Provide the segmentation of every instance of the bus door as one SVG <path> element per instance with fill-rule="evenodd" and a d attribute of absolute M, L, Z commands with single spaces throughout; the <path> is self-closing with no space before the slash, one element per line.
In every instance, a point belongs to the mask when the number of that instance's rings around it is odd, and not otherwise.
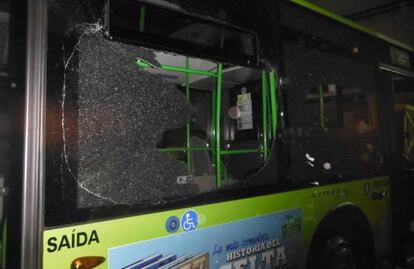
<path fill-rule="evenodd" d="M 414 78 L 405 76 L 393 75 L 394 107 L 395 126 L 397 133 L 396 141 L 398 141 L 398 151 L 395 153 L 401 155 L 401 179 L 406 195 L 404 195 L 405 203 L 408 207 L 406 211 L 408 223 L 408 228 L 404 229 L 409 233 L 408 238 L 414 243 L 414 208 L 409 205 L 414 205 L 414 124 Z"/>
<path fill-rule="evenodd" d="M 395 257 L 402 265 L 411 259 L 409 258 L 414 256 L 414 209 L 412 205 L 414 204 L 414 102 L 414 73 L 397 69 L 396 70 L 389 68 L 387 73 L 382 70 L 382 77 L 385 78 L 384 84 L 388 89 L 387 101 L 392 109 L 389 114 L 391 122 L 391 153 L 390 170 L 393 178 L 392 183 L 393 194 L 392 197 L 394 246 Z"/>

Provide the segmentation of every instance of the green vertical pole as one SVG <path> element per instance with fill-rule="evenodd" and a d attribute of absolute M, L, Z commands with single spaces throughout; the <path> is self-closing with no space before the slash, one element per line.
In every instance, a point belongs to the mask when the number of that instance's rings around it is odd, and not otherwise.
<path fill-rule="evenodd" d="M 142 32 L 144 31 L 145 20 L 146 6 L 142 5 L 140 9 L 139 26 L 139 31 Z"/>
<path fill-rule="evenodd" d="M 216 168 L 216 185 L 217 187 L 221 187 L 221 141 L 220 137 L 221 131 L 220 132 L 221 118 L 221 106 L 222 84 L 222 64 L 220 63 L 218 64 L 217 65 L 217 85 L 216 89 L 215 108 L 215 146 Z"/>
<path fill-rule="evenodd" d="M 262 69 L 262 110 L 263 130 L 262 134 L 263 136 L 263 156 L 265 160 L 268 158 L 268 140 L 267 121 L 267 86 L 266 71 Z"/>
<path fill-rule="evenodd" d="M 271 104 L 271 115 L 272 121 L 271 119 L 272 131 L 272 135 L 273 139 L 276 139 L 277 121 L 277 114 L 278 106 L 277 108 L 276 85 L 276 81 L 277 79 L 275 71 L 272 69 L 269 73 L 270 94 Z"/>
<path fill-rule="evenodd" d="M 408 129 L 409 123 L 408 121 L 409 113 L 407 109 L 407 107 L 404 112 L 403 127 L 404 140 L 404 151 L 405 157 L 408 157 L 408 151 L 407 151 L 409 144 L 409 137 L 410 137 L 408 133 Z"/>
<path fill-rule="evenodd" d="M 324 129 L 325 129 L 325 125 L 324 108 L 324 96 L 322 84 L 318 86 L 319 91 L 319 95 L 320 113 L 320 126 Z"/>
<path fill-rule="evenodd" d="M 190 127 L 190 123 L 187 123 L 186 128 L 186 138 L 187 158 L 187 164 L 189 173 L 191 174 L 192 170 L 191 168 L 192 164 L 191 155 L 192 152 L 189 149 L 191 148 L 190 135 L 191 131 Z M 185 83 L 186 97 L 189 102 L 190 100 L 190 82 L 189 84 L 190 75 L 189 73 L 185 73 Z M 185 62 L 187 70 L 190 67 L 189 60 L 188 56 L 187 58 L 186 56 L 186 62 Z"/>
<path fill-rule="evenodd" d="M 270 97 L 269 84 L 266 84 L 266 87 L 268 91 L 267 96 L 267 124 L 268 128 L 267 129 L 267 136 L 269 140 L 272 139 L 272 124 L 271 107 L 271 102 Z M 266 82 L 268 83 L 268 81 L 266 78 Z"/>
<path fill-rule="evenodd" d="M 211 143 L 210 147 L 212 150 L 213 159 L 214 161 L 212 162 L 215 162 L 215 122 L 216 104 L 215 106 L 216 98 L 216 92 L 214 89 L 212 92 L 212 107 L 211 105 L 212 110 L 211 127 L 211 136 L 212 138 L 210 142 Z"/>

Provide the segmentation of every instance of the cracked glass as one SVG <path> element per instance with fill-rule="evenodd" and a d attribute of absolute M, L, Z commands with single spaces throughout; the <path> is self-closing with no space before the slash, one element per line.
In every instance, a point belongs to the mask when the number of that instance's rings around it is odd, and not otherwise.
<path fill-rule="evenodd" d="M 270 67 L 251 66 L 256 60 L 256 37 L 253 30 L 243 30 L 226 22 L 217 24 L 203 17 L 200 24 L 197 16 L 189 15 L 178 4 L 165 1 L 136 6 L 136 26 L 129 26 L 132 19 L 106 1 L 85 1 L 49 1 L 47 128 L 46 223 L 52 225 L 133 213 L 182 201 L 196 201 L 198 196 L 207 193 L 275 184 L 277 176 L 276 155 L 271 153 L 272 139 L 264 125 L 270 125 L 270 110 L 262 110 L 270 104 L 269 98 L 263 100 L 264 90 L 269 91 L 269 80 L 262 77 L 271 75 Z M 171 43 L 162 43 L 164 39 L 195 44 L 193 49 L 185 50 Z M 161 31 L 157 27 L 168 24 L 169 17 L 177 22 L 177 28 Z M 159 22 L 150 14 L 169 11 L 171 14 Z M 221 90 L 220 113 L 217 118 L 217 94 Z M 225 51 L 236 44 L 240 46 L 231 53 Z M 135 31 L 140 38 L 130 34 Z M 144 18 L 142 6 L 146 6 Z M 262 120 L 265 113 L 268 120 Z M 215 35 L 219 40 L 210 39 Z M 218 59 L 228 59 L 224 63 Z M 264 135 L 268 138 L 264 144 Z M 208 43 L 203 41 L 208 36 Z"/>

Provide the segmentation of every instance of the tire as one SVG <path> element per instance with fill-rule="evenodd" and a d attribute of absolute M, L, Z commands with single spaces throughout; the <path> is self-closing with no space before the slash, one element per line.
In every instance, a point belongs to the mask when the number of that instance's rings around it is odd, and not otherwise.
<path fill-rule="evenodd" d="M 322 224 L 315 236 L 313 241 L 308 259 L 308 269 L 374 269 L 375 267 L 374 251 L 372 242 L 363 229 L 358 229 L 356 225 L 344 219 L 332 219 Z"/>
<path fill-rule="evenodd" d="M 335 269 L 356 269 L 363 268 L 356 256 L 352 247 L 352 245 L 345 237 L 338 235 L 331 238 L 327 241 L 320 254 L 320 258 L 318 262 L 318 268 Z"/>

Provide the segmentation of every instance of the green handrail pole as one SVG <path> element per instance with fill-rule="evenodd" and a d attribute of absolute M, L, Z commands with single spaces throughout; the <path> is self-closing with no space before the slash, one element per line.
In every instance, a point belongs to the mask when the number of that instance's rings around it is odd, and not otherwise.
<path fill-rule="evenodd" d="M 222 84 L 222 64 L 220 63 L 218 64 L 217 65 L 217 85 L 216 89 L 215 110 L 215 146 L 216 168 L 216 185 L 217 187 L 221 187 L 222 182 L 221 181 L 221 141 L 220 137 L 221 131 L 220 132 L 221 116 L 221 106 Z"/>
<path fill-rule="evenodd" d="M 187 74 L 193 74 L 205 76 L 210 77 L 216 77 L 216 72 L 209 71 L 200 69 L 189 68 L 176 66 L 171 65 L 167 65 L 161 64 L 160 69 L 167 71 Z M 159 68 L 148 62 L 142 59 L 138 59 L 136 62 L 137 65 L 142 68 L 149 68 L 156 69 Z"/>
<path fill-rule="evenodd" d="M 319 85 L 318 88 L 319 92 L 319 96 L 320 112 L 320 125 L 324 130 L 325 128 L 325 124 L 324 107 L 324 96 L 323 89 L 322 85 Z"/>
<path fill-rule="evenodd" d="M 262 69 L 262 108 L 263 128 L 263 133 L 262 131 L 263 139 L 263 156 L 265 160 L 268 158 L 268 145 L 267 116 L 267 86 L 266 71 Z"/>
<path fill-rule="evenodd" d="M 404 113 L 403 128 L 404 140 L 404 153 L 406 158 L 408 154 L 408 152 L 407 151 L 409 143 L 408 124 L 408 119 L 409 115 L 407 110 L 405 110 Z"/>
<path fill-rule="evenodd" d="M 183 147 L 169 147 L 165 148 L 159 148 L 157 149 L 161 152 L 186 152 L 191 151 L 189 152 L 200 151 L 208 151 L 212 150 L 208 147 L 198 147 L 192 148 L 194 147 L 189 148 Z"/>
<path fill-rule="evenodd" d="M 223 150 L 221 151 L 221 155 L 236 155 L 245 154 L 256 153 L 260 152 L 260 149 L 236 149 L 234 150 Z"/>
<path fill-rule="evenodd" d="M 139 31 L 142 32 L 144 31 L 145 20 L 146 6 L 144 5 L 142 5 L 140 9 L 139 26 Z"/>
<path fill-rule="evenodd" d="M 214 72 L 198 69 L 189 68 L 173 66 L 169 65 L 161 65 L 161 68 L 166 71 L 170 71 L 174 72 L 185 73 L 193 74 L 206 76 L 209 77 L 216 77 L 216 73 Z"/>
<path fill-rule="evenodd" d="M 189 149 L 191 148 L 190 135 L 191 131 L 190 127 L 190 123 L 187 123 L 186 126 L 186 138 L 187 158 L 187 164 L 189 173 L 191 174 L 192 170 L 191 168 L 192 166 L 191 153 L 192 153 Z M 185 85 L 186 97 L 189 102 L 190 102 L 190 82 L 189 84 L 190 75 L 189 73 L 185 73 Z M 189 69 L 190 67 L 189 59 L 190 58 L 186 57 L 185 66 L 186 64 L 186 69 Z"/>
<path fill-rule="evenodd" d="M 277 105 L 276 88 L 276 81 L 277 79 L 275 71 L 272 69 L 269 73 L 270 94 L 271 104 L 271 114 L 272 122 L 271 120 L 272 126 L 272 135 L 273 139 L 276 139 L 277 121 L 277 113 L 278 109 Z"/>
<path fill-rule="evenodd" d="M 268 91 L 267 94 L 267 127 L 268 125 L 267 131 L 267 135 L 268 139 L 271 139 L 272 137 L 272 126 L 271 105 L 270 95 L 269 86 L 270 85 L 266 84 L 266 87 Z M 266 79 L 267 83 L 269 82 Z"/>
<path fill-rule="evenodd" d="M 212 136 L 211 142 L 212 154 L 215 155 L 215 122 L 216 104 L 215 106 L 216 98 L 216 92 L 214 89 L 212 92 L 212 112 L 211 132 L 211 138 Z M 214 160 L 215 162 L 215 158 L 214 156 Z"/>

